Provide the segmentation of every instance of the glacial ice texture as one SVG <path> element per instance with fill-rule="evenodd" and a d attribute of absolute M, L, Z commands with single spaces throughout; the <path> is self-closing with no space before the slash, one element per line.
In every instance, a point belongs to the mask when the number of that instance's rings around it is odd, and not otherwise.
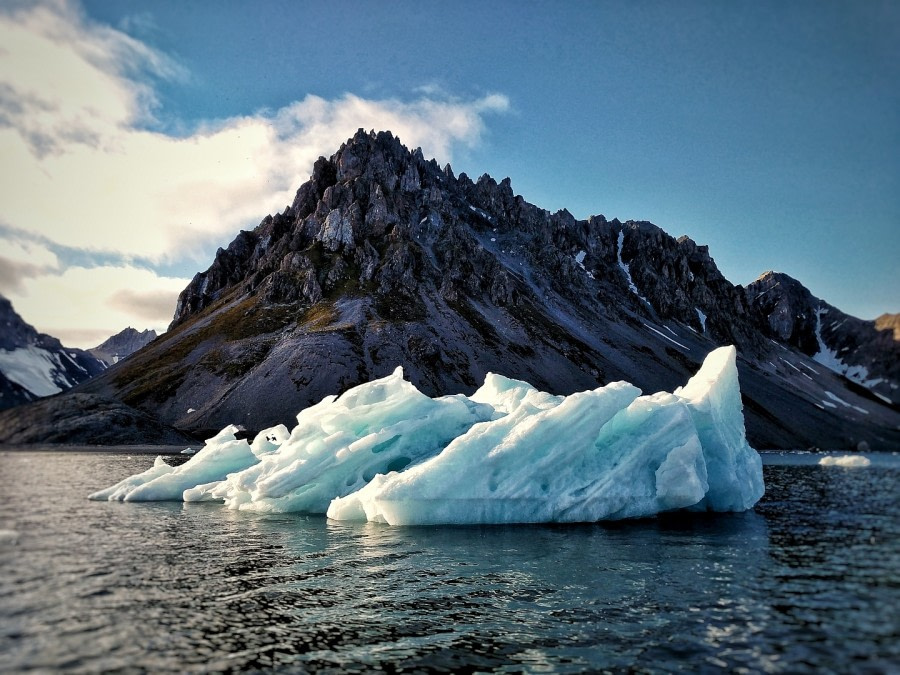
<path fill-rule="evenodd" d="M 202 449 L 192 456 L 190 460 L 177 467 L 169 466 L 162 457 L 158 457 L 153 467 L 143 473 L 130 477 L 111 487 L 91 494 L 88 499 L 116 501 L 162 501 L 183 499 L 185 491 L 198 485 L 222 480 L 231 473 L 238 472 L 255 464 L 258 460 L 247 440 L 237 440 L 235 435 L 239 429 L 231 424 L 212 438 L 208 439 Z"/>
<path fill-rule="evenodd" d="M 668 511 L 741 511 L 751 508 L 764 493 L 760 456 L 746 443 L 734 347 L 713 350 L 693 379 L 674 392 L 643 396 L 637 388 L 623 381 L 567 396 L 552 396 L 520 381 L 489 373 L 483 386 L 470 397 L 461 395 L 429 398 L 403 379 L 402 369 L 302 411 L 292 432 L 281 426 L 263 431 L 250 443 L 235 440 L 233 427 L 228 427 L 177 469 L 159 460 L 152 469 L 92 495 L 92 499 L 219 501 L 231 509 L 271 512 L 327 513 L 331 519 L 381 522 L 394 525 L 563 522 L 645 517 Z"/>

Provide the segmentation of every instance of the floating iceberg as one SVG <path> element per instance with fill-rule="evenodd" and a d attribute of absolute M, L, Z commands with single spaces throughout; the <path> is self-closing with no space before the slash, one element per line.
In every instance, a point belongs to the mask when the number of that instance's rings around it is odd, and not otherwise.
<path fill-rule="evenodd" d="M 575 394 L 537 409 L 528 403 L 531 391 L 503 402 L 492 390 L 515 390 L 516 384 L 493 375 L 472 398 L 486 400 L 507 413 L 496 420 L 477 425 L 448 445 L 439 455 L 405 472 L 376 477 L 363 490 L 332 502 L 327 516 L 341 520 L 368 520 L 398 525 L 464 523 L 577 522 L 649 516 L 676 509 L 738 511 L 752 507 L 764 493 L 760 458 L 745 440 L 734 348 L 723 348 L 712 353 L 694 378 L 674 394 L 660 393 L 645 397 L 629 383 L 614 383 L 592 391 Z"/>
<path fill-rule="evenodd" d="M 823 457 L 819 460 L 818 464 L 822 466 L 861 467 L 866 467 L 871 465 L 871 460 L 864 456 L 860 455 L 844 455 L 840 456 L 827 456 Z"/>
<path fill-rule="evenodd" d="M 639 389 L 622 381 L 568 396 L 552 396 L 520 381 L 489 373 L 483 386 L 470 397 L 461 395 L 430 398 L 405 381 L 400 367 L 388 377 L 357 386 L 338 397 L 329 397 L 300 413 L 291 433 L 283 425 L 263 431 L 250 443 L 235 440 L 234 427 L 227 427 L 181 467 L 170 467 L 160 459 L 153 468 L 92 495 L 92 499 L 219 501 L 231 509 L 274 512 L 326 513 L 332 519 L 382 522 L 397 525 L 495 523 L 576 522 L 651 516 L 664 511 L 741 511 L 751 508 L 764 493 L 760 456 L 746 443 L 734 347 L 724 347 L 711 352 L 694 378 L 674 392 L 641 396 Z"/>
<path fill-rule="evenodd" d="M 221 480 L 231 473 L 246 469 L 259 461 L 253 450 L 246 440 L 237 440 L 235 435 L 239 428 L 230 424 L 212 438 L 207 440 L 203 448 L 193 455 L 190 460 L 176 467 L 168 465 L 161 457 L 157 457 L 154 466 L 142 473 L 128 478 L 113 486 L 90 495 L 88 499 L 116 501 L 149 501 L 182 500 L 185 491 L 200 484 Z"/>
<path fill-rule="evenodd" d="M 430 398 L 403 379 L 402 368 L 397 368 L 391 376 L 352 388 L 339 398 L 329 397 L 297 415 L 298 423 L 288 437 L 252 467 L 230 475 L 219 483 L 186 490 L 183 496 L 185 501 L 223 500 L 228 508 L 266 512 L 290 512 L 325 513 L 332 499 L 349 494 L 363 487 L 377 475 L 400 471 L 437 454 L 449 443 L 479 422 L 491 419 L 495 412 L 493 408 L 461 395 Z"/>

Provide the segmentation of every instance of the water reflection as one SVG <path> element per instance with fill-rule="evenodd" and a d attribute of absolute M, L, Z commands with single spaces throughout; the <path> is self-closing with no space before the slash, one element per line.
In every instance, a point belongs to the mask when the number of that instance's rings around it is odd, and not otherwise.
<path fill-rule="evenodd" d="M 331 522 L 321 518 L 266 518 L 237 514 L 245 555 L 238 564 L 225 562 L 220 574 L 234 589 L 216 605 L 224 617 L 238 617 L 245 640 L 237 644 L 232 634 L 225 642 L 217 622 L 205 621 L 204 641 L 246 655 L 246 667 L 264 667 L 267 663 L 256 660 L 263 646 L 271 647 L 262 628 L 278 626 L 278 647 L 308 668 L 362 669 L 400 660 L 424 667 L 453 669 L 467 663 L 487 669 L 511 662 L 535 666 L 548 661 L 580 667 L 598 663 L 625 664 L 643 654 L 676 659 L 685 650 L 696 652 L 705 643 L 711 652 L 718 650 L 727 635 L 731 649 L 761 609 L 747 590 L 756 583 L 746 570 L 763 567 L 756 558 L 767 555 L 767 529 L 765 519 L 752 513 L 720 518 L 667 519 L 605 526 L 404 528 Z M 648 636 L 670 635 L 667 646 L 647 651 Z M 683 627 L 679 618 L 686 607 L 698 619 Z M 712 550 L 698 550 L 698 544 L 715 541 Z"/>
<path fill-rule="evenodd" d="M 819 467 L 766 467 L 767 495 L 755 512 L 590 525 L 395 528 L 291 515 L 268 516 L 229 511 L 213 504 L 141 504 L 88 502 L 84 497 L 94 486 L 140 470 L 140 463 L 92 456 L 4 456 L 0 520 L 21 534 L 12 545 L 0 545 L 0 670 L 81 668 L 91 670 L 134 668 L 150 670 L 271 669 L 363 671 L 378 667 L 456 671 L 506 669 L 573 671 L 651 667 L 672 670 L 686 663 L 709 668 L 804 671 L 828 664 L 866 665 L 877 670 L 897 660 L 900 534 L 896 473 L 822 472 Z M 53 499 L 33 499 L 44 489 Z"/>

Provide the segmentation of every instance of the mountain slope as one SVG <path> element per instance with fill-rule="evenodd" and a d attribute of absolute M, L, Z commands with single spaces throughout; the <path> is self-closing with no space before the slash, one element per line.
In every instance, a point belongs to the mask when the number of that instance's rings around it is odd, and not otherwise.
<path fill-rule="evenodd" d="M 0 409 L 8 408 L 46 396 L 61 392 L 102 372 L 105 368 L 105 364 L 83 350 L 64 347 L 56 338 L 39 333 L 16 313 L 8 299 L 0 296 L 0 384 Z"/>
<path fill-rule="evenodd" d="M 86 351 L 109 366 L 112 365 L 136 352 L 157 337 L 155 330 L 138 331 L 130 326 L 109 338 L 99 345 Z"/>
<path fill-rule="evenodd" d="M 601 215 L 579 222 L 566 211 L 551 214 L 514 195 L 508 179 L 498 183 L 486 175 L 474 181 L 409 151 L 389 133 L 359 132 L 330 159 L 319 158 L 310 177 L 284 212 L 266 218 L 251 232 L 241 232 L 180 295 L 171 329 L 147 347 L 78 390 L 120 401 L 198 436 L 235 422 L 253 430 L 290 421 L 302 407 L 403 366 L 410 380 L 428 395 L 474 391 L 489 370 L 527 381 L 553 393 L 568 393 L 624 378 L 648 392 L 671 389 L 685 383 L 707 353 L 720 344 L 737 344 L 748 435 L 756 447 L 851 447 L 862 441 L 881 448 L 900 446 L 900 416 L 897 409 L 839 375 L 821 367 L 785 340 L 774 339 L 758 296 L 725 280 L 706 248 L 685 237 L 676 240 L 651 223 L 609 221 Z"/>
<path fill-rule="evenodd" d="M 752 307 L 767 318 L 763 327 L 771 337 L 804 353 L 820 364 L 866 387 L 885 400 L 896 404 L 900 403 L 900 389 L 896 386 L 900 379 L 900 315 L 883 315 L 874 321 L 866 321 L 850 316 L 816 297 L 798 281 L 783 273 L 767 272 L 747 287 L 747 293 Z"/>

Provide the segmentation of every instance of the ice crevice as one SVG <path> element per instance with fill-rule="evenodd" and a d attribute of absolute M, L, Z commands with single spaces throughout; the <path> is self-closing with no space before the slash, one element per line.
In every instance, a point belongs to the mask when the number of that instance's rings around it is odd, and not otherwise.
<path fill-rule="evenodd" d="M 185 463 L 173 468 L 160 457 L 152 468 L 89 496 L 96 500 L 147 501 L 151 500 L 216 501 L 230 509 L 268 513 L 296 512 L 327 515 L 331 519 L 405 525 L 570 522 L 646 517 L 669 511 L 742 511 L 753 507 L 764 491 L 760 457 L 746 442 L 734 347 L 722 347 L 710 353 L 695 376 L 675 392 L 646 395 L 624 381 L 565 396 L 550 395 L 524 382 L 489 373 L 482 387 L 470 396 L 428 397 L 404 379 L 401 367 L 385 378 L 367 382 L 301 411 L 292 431 L 282 425 L 261 431 L 252 442 L 236 439 L 234 426 L 226 427 Z"/>

